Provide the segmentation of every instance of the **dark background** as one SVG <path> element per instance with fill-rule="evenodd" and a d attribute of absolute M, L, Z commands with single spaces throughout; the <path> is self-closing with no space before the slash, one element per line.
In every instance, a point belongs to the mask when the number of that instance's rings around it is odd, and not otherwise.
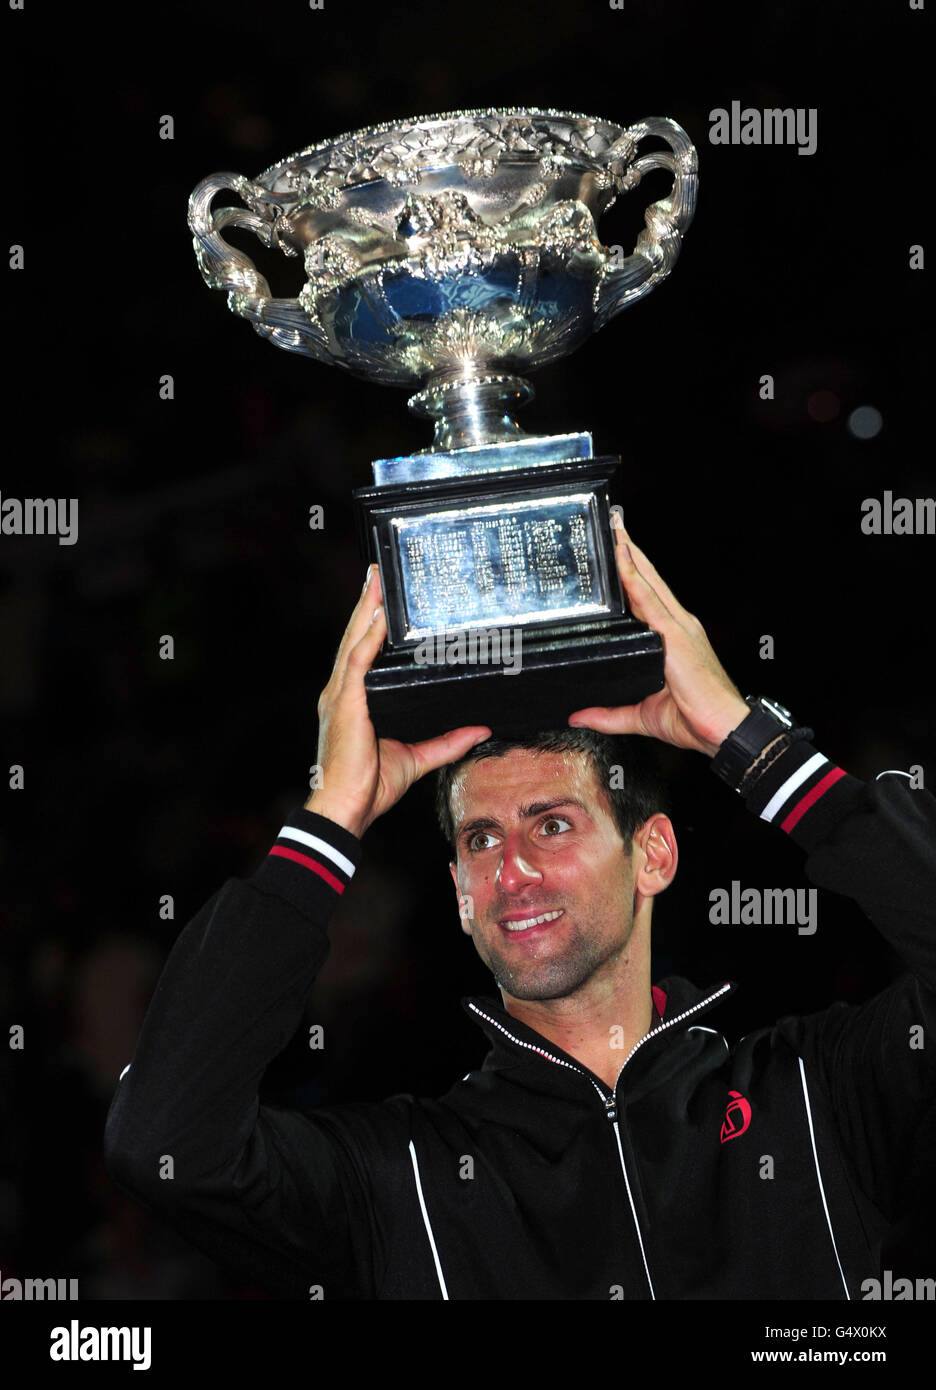
<path fill-rule="evenodd" d="M 115 1189 L 101 1162 L 103 1120 L 164 958 L 183 925 L 226 878 L 253 872 L 289 810 L 304 800 L 316 748 L 315 703 L 363 579 L 350 491 L 371 482 L 370 460 L 425 446 L 428 428 L 406 413 L 405 396 L 271 347 L 201 282 L 185 220 L 189 191 L 216 169 L 253 175 L 307 144 L 391 118 L 462 108 L 532 105 L 587 112 L 627 125 L 648 114 L 675 117 L 700 149 L 700 205 L 672 279 L 565 360 L 541 372 L 519 423 L 533 432 L 591 429 L 597 452 L 623 456 L 622 500 L 631 532 L 694 613 L 741 690 L 773 694 L 816 730 L 816 746 L 859 778 L 918 763 L 936 781 L 932 721 L 932 536 L 864 536 L 861 500 L 933 493 L 923 454 L 933 392 L 923 353 L 923 274 L 908 269 L 909 245 L 926 240 L 919 193 L 926 186 L 928 17 L 898 3 L 740 5 L 535 3 L 364 7 L 351 3 L 195 4 L 40 8 L 7 13 L 7 242 L 25 245 L 25 271 L 8 273 L 4 497 L 78 497 L 79 544 L 65 548 L 52 537 L 0 537 L 2 763 L 25 766 L 25 790 L 5 794 L 0 1024 L 26 1026 L 25 1052 L 0 1051 L 0 1269 L 4 1275 L 79 1276 L 82 1297 L 229 1298 L 260 1296 L 230 1279 Z M 426 782 L 366 834 L 364 861 L 335 918 L 332 952 L 309 1006 L 329 1042 L 322 1054 L 292 1047 L 269 1071 L 267 1089 L 312 1104 L 446 1090 L 487 1048 L 457 1001 L 494 985 L 462 934 Z M 900 972 L 900 963 L 853 904 L 822 895 L 817 933 L 708 925 L 709 890 L 720 885 L 807 886 L 798 848 L 746 812 L 697 754 L 667 752 L 681 856 L 678 880 L 655 908 L 656 974 L 742 982 L 736 999 L 710 1021 L 732 1039 L 783 1014 L 869 998 Z M 741 105 L 818 108 L 818 150 L 709 144 L 709 110 Z M 934 1275 L 931 1128 L 922 1120 L 911 1220 L 895 1235 L 894 1274 Z M 669 177 L 656 172 L 601 221 L 602 240 L 631 250 L 647 203 L 665 194 Z M 302 269 L 233 231 L 228 239 L 252 252 L 278 296 L 297 293 Z M 884 420 L 874 439 L 853 436 L 849 413 L 870 404 Z M 159 400 L 159 376 L 174 376 L 175 400 Z M 775 376 L 775 400 L 758 399 L 762 374 Z M 175 636 L 175 660 L 157 657 L 163 633 Z M 775 660 L 758 659 L 761 635 L 775 637 Z M 324 530 L 307 529 L 313 503 L 325 507 Z M 175 898 L 175 920 L 159 920 L 163 894 Z M 162 115 L 174 116 L 174 140 L 158 138 Z"/>

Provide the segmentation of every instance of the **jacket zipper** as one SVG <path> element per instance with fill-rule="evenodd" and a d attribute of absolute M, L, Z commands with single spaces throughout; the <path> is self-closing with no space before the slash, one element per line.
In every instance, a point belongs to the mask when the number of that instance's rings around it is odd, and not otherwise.
<path fill-rule="evenodd" d="M 653 1029 L 636 1043 L 623 1062 L 611 1093 L 607 1095 L 594 1077 L 582 1068 L 553 1055 L 544 1049 L 518 1039 L 497 1021 L 485 1014 L 473 1004 L 468 1005 L 471 1009 L 501 1031 L 505 1036 L 518 1045 L 533 1051 L 545 1059 L 578 1072 L 587 1078 L 595 1088 L 603 1104 L 607 1118 L 612 1124 L 629 1204 L 632 1214 L 645 1272 L 652 1301 L 656 1299 L 624 1157 L 617 1117 L 616 1089 L 623 1071 L 638 1049 L 647 1041 L 673 1026 L 718 998 L 730 988 L 730 982 L 726 982 L 715 993 Z"/>

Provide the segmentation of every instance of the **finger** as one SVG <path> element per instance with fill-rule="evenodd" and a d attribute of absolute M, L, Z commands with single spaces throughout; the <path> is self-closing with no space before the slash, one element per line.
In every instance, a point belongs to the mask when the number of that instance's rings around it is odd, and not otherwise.
<path fill-rule="evenodd" d="M 414 744 L 405 745 L 413 759 L 416 769 L 416 779 L 450 762 L 456 761 L 477 744 L 491 737 L 491 729 L 486 726 L 464 726 L 437 737 Z"/>
<path fill-rule="evenodd" d="M 366 633 L 370 625 L 374 609 L 381 601 L 379 594 L 380 587 L 378 567 L 374 564 L 369 566 L 365 583 L 342 637 L 334 662 L 332 674 L 340 687 L 350 651 Z"/>
<path fill-rule="evenodd" d="M 340 692 L 343 696 L 346 690 L 364 698 L 364 677 L 380 650 L 386 635 L 386 619 L 384 606 L 382 605 L 371 609 L 367 625 L 361 637 L 349 651 L 341 681 Z"/>
<path fill-rule="evenodd" d="M 639 572 L 653 588 L 659 598 L 675 617 L 681 618 L 690 616 L 646 554 L 633 540 L 620 522 L 615 529 L 615 537 L 616 545 L 620 540 L 628 547 Z"/>
<path fill-rule="evenodd" d="M 619 576 L 634 615 L 656 630 L 661 631 L 673 624 L 675 615 L 638 565 L 635 553 L 636 547 L 630 547 L 626 541 L 622 541 L 614 548 Z M 622 531 L 617 530 L 615 535 L 620 536 Z M 644 559 L 642 552 L 636 552 Z"/>
<path fill-rule="evenodd" d="M 590 707 L 575 711 L 568 719 L 569 726 L 589 728 L 601 733 L 618 734 L 642 734 L 646 732 L 642 725 L 638 706 L 633 705 L 618 707 Z"/>

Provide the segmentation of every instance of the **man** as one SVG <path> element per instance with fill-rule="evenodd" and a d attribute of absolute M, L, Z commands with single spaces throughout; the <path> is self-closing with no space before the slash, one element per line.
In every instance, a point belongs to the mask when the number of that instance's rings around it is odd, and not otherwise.
<path fill-rule="evenodd" d="M 289 817 L 263 865 L 248 881 L 229 880 L 180 934 L 107 1117 L 106 1150 L 110 1173 L 216 1258 L 283 1296 L 378 1299 L 547 1299 L 860 1298 L 862 1282 L 879 1274 L 875 1247 L 899 1208 L 901 1174 L 922 1107 L 932 1102 L 936 974 L 936 801 L 894 772 L 865 785 L 824 759 L 802 731 L 745 702 L 720 665 L 699 622 L 680 605 L 645 555 L 617 528 L 618 569 L 633 612 L 663 635 L 666 687 L 634 707 L 578 710 L 565 733 L 509 746 L 488 743 L 488 728 L 464 728 L 415 746 L 375 738 L 363 682 L 386 634 L 377 576 L 370 572 L 319 703 L 322 787 Z M 303 1111 L 258 1103 L 260 1077 L 297 1030 L 305 1000 L 328 949 L 326 921 L 359 862 L 361 836 L 419 777 L 440 768 L 440 817 L 456 849 L 452 867 L 463 925 L 500 986 L 501 1000 L 471 999 L 466 1006 L 493 1045 L 484 1062 L 438 1100 L 407 1097 Z M 676 834 L 640 757 L 641 735 L 707 754 L 755 811 L 806 849 L 810 881 L 856 899 L 912 972 L 867 1004 L 783 1019 L 730 1047 L 711 1025 L 713 1012 L 734 986 L 726 981 L 705 992 L 676 977 L 650 987 L 650 908 L 677 870 Z"/>

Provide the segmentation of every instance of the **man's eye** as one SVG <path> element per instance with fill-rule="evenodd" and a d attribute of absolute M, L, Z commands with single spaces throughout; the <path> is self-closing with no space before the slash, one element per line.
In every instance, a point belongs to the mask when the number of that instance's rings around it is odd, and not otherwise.
<path fill-rule="evenodd" d="M 489 847 L 488 844 L 478 842 L 485 841 L 493 842 L 493 837 L 487 832 L 477 832 L 468 840 L 468 849 L 472 852 L 483 850 Z"/>
<path fill-rule="evenodd" d="M 541 829 L 548 835 L 553 836 L 562 832 L 562 829 L 571 829 L 571 823 L 563 818 L 553 816 L 544 821 Z"/>

